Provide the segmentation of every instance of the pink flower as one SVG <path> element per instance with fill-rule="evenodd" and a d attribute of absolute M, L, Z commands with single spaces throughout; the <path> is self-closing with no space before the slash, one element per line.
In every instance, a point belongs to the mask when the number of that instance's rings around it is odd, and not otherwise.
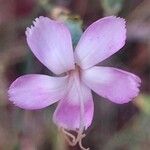
<path fill-rule="evenodd" d="M 126 37 L 125 19 L 117 18 L 113 16 L 106 17 L 95 22 L 86 29 L 74 51 L 73 50 L 70 33 L 64 24 L 45 17 L 39 17 L 33 22 L 34 26 L 32 26 L 26 30 L 27 41 L 29 46 L 36 57 L 49 69 L 58 77 L 52 77 L 45 75 L 34 74 L 21 76 L 12 83 L 8 92 L 10 101 L 12 101 L 15 105 L 24 109 L 40 109 L 48 106 L 58 101 L 59 101 L 58 105 L 54 113 L 53 120 L 57 125 L 58 127 L 62 128 L 64 133 L 72 138 L 72 145 L 73 145 L 80 141 L 83 137 L 83 131 L 89 127 L 92 121 L 94 108 L 91 90 L 92 90 L 101 96 L 108 99 L 113 102 L 120 104 L 129 102 L 138 95 L 140 80 L 136 75 L 122 70 L 110 67 L 94 66 L 109 57 L 115 53 L 124 46 Z M 65 130 L 72 130 L 78 132 L 78 134 L 76 138 Z"/>

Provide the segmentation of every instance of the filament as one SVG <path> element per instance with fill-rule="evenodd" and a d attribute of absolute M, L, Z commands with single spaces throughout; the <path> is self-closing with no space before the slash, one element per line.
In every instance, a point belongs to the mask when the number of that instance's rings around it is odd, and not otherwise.
<path fill-rule="evenodd" d="M 61 132 L 62 131 L 64 137 L 70 146 L 75 146 L 76 144 L 75 143 L 76 137 L 72 134 L 67 131 L 63 128 L 61 128 Z"/>
<path fill-rule="evenodd" d="M 61 130 L 63 134 L 64 137 L 70 146 L 74 146 L 78 143 L 80 148 L 83 150 L 91 150 L 88 148 L 84 148 L 82 144 L 82 140 L 86 135 L 82 133 L 81 135 L 81 132 L 77 132 L 77 136 L 74 135 L 63 128 L 61 128 Z"/>
<path fill-rule="evenodd" d="M 82 137 L 79 142 L 79 147 L 83 150 L 91 150 L 88 148 L 84 148 L 82 144 L 82 139 L 87 135 L 83 134 Z"/>

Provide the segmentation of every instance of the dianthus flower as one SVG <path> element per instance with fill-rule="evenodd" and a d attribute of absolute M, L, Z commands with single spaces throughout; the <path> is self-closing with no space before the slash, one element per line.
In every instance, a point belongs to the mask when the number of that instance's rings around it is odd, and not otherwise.
<path fill-rule="evenodd" d="M 53 116 L 53 121 L 63 132 L 70 145 L 74 145 L 79 142 L 80 147 L 84 149 L 81 143 L 82 138 L 85 136 L 84 132 L 90 125 L 92 121 L 94 109 L 93 101 L 91 91 L 92 90 L 102 97 L 106 98 L 115 103 L 121 104 L 129 102 L 135 97 L 136 97 L 139 91 L 140 80 L 136 75 L 122 70 L 111 67 L 95 66 L 97 64 L 115 53 L 124 46 L 126 37 L 125 19 L 110 16 L 101 19 L 95 22 L 87 28 L 81 37 L 74 51 L 73 50 L 71 36 L 69 31 L 63 23 L 52 20 L 46 17 L 42 17 L 36 18 L 33 22 L 34 26 L 27 28 L 26 32 L 27 42 L 31 50 L 34 54 L 47 68 L 57 75 L 53 77 L 47 75 L 35 74 L 25 75 L 18 78 L 13 82 L 9 89 L 9 100 L 13 102 L 17 106 L 24 109 L 41 109 L 59 101 L 58 105 Z M 68 131 L 76 131 L 77 135 L 75 136 Z"/>

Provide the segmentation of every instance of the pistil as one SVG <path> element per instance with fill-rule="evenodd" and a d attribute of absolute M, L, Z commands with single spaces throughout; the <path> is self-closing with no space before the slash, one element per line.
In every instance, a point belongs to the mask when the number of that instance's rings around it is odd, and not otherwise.
<path fill-rule="evenodd" d="M 84 107 L 84 101 L 82 95 L 83 94 L 79 94 L 80 108 L 80 120 L 79 129 L 75 132 L 77 132 L 77 136 L 75 136 L 71 133 L 64 129 L 61 129 L 62 133 L 64 134 L 64 138 L 66 139 L 69 144 L 69 145 L 74 146 L 78 143 L 79 143 L 80 148 L 83 150 L 89 150 L 89 148 L 84 148 L 82 144 L 82 140 L 85 136 L 84 132 L 85 128 L 84 115 L 85 112 Z M 74 78 L 74 82 L 76 83 L 78 88 L 77 89 L 77 93 L 82 93 L 81 83 L 79 82 L 81 82 L 80 79 L 80 69 L 77 65 L 75 69 L 75 70 L 69 72 L 69 75 Z"/>

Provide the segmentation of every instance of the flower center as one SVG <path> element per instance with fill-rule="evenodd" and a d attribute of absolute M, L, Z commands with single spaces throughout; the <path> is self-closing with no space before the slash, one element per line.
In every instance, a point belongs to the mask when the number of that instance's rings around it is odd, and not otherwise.
<path fill-rule="evenodd" d="M 67 74 L 71 76 L 79 76 L 80 78 L 80 68 L 76 63 L 75 65 L 75 69 L 73 70 L 68 71 L 68 73 Z"/>

